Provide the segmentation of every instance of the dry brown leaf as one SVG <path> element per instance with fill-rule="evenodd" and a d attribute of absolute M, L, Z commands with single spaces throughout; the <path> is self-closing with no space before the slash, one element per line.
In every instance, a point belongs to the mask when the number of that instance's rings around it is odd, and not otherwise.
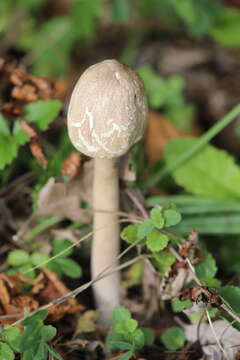
<path fill-rule="evenodd" d="M 72 221 L 78 221 L 84 223 L 89 223 L 91 220 L 91 209 L 83 209 L 83 203 L 86 202 L 91 205 L 92 203 L 92 193 L 93 171 L 93 165 L 92 160 L 88 162 L 84 163 L 81 175 L 77 179 L 64 183 L 57 183 L 54 178 L 50 178 L 40 192 L 39 197 L 37 216 L 57 216 L 66 218 Z"/>
<path fill-rule="evenodd" d="M 150 111 L 149 119 L 148 122 L 148 126 L 146 134 L 146 150 L 148 158 L 150 164 L 152 164 L 162 157 L 164 149 L 167 140 L 183 136 L 183 134 L 177 129 L 174 126 L 165 116 L 152 111 Z"/>
<path fill-rule="evenodd" d="M 0 274 L 0 325 L 6 324 L 10 324 L 19 319 L 22 318 L 22 314 L 24 310 L 24 308 L 28 308 L 29 311 L 34 311 L 39 307 L 37 301 L 30 296 L 21 294 L 24 283 L 33 284 L 33 281 L 27 278 L 20 274 L 12 275 L 8 275 L 4 274 Z M 13 315 L 16 314 L 16 317 L 7 317 L 7 315 Z"/>
<path fill-rule="evenodd" d="M 79 174 L 81 169 L 81 157 L 80 153 L 76 152 L 72 152 L 64 162 L 61 169 L 61 173 L 63 176 L 67 176 L 71 179 L 72 179 L 76 178 Z"/>
<path fill-rule="evenodd" d="M 57 276 L 55 273 L 45 268 L 39 275 L 37 279 L 36 278 L 36 283 L 32 290 L 32 294 L 34 294 L 38 301 L 41 306 L 47 304 L 52 301 L 69 293 L 70 291 Z M 63 302 L 56 305 L 53 305 L 48 308 L 48 320 L 53 322 L 57 321 L 62 318 L 66 314 L 70 314 L 79 312 L 84 310 L 84 306 L 80 305 L 75 298 L 69 298 Z"/>
<path fill-rule="evenodd" d="M 24 120 L 21 120 L 20 123 L 21 127 L 26 134 L 30 137 L 30 149 L 33 155 L 37 160 L 44 170 L 45 169 L 46 169 L 48 164 L 47 160 L 43 152 L 43 150 L 40 144 L 39 140 L 39 136 L 37 131 L 34 127 L 34 126 L 29 124 L 29 123 Z"/>

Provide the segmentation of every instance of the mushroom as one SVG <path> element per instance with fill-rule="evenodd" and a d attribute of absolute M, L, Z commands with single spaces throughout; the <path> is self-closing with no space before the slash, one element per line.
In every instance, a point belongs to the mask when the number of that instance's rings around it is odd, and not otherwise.
<path fill-rule="evenodd" d="M 146 125 L 148 110 L 144 87 L 138 75 L 131 69 L 112 59 L 100 62 L 88 68 L 80 77 L 73 91 L 70 102 L 68 114 L 68 128 L 69 136 L 75 148 L 87 155 L 94 158 L 94 182 L 93 187 L 94 231 L 91 258 L 92 279 L 113 263 L 119 253 L 119 222 L 118 218 L 119 204 L 118 164 L 119 158 L 127 152 L 142 136 Z M 97 282 L 93 286 L 94 295 L 102 326 L 108 326 L 111 321 L 111 313 L 114 307 L 120 303 L 120 279 L 117 272 Z"/>

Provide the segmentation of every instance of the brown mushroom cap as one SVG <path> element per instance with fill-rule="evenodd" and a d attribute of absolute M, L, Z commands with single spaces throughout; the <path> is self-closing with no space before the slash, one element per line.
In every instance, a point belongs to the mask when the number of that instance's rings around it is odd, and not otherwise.
<path fill-rule="evenodd" d="M 146 123 L 148 110 L 146 97 L 144 87 L 140 78 L 133 70 L 115 60 L 105 60 L 90 67 L 84 72 L 78 81 L 73 91 L 69 106 L 68 117 L 68 129 L 70 138 L 74 146 L 80 151 L 88 156 L 100 158 L 112 158 L 121 156 L 128 151 L 130 147 L 142 137 Z"/>

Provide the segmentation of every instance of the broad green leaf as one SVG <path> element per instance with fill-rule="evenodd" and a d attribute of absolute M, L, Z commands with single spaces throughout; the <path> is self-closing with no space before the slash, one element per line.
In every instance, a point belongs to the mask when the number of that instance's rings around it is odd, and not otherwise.
<path fill-rule="evenodd" d="M 153 229 L 147 236 L 147 243 L 146 241 L 147 246 L 151 251 L 156 252 L 157 252 L 163 249 L 167 246 L 169 240 L 167 235 L 163 234 L 157 230 L 155 229 Z"/>
<path fill-rule="evenodd" d="M 31 260 L 33 265 L 36 266 L 44 262 L 49 259 L 49 255 L 44 253 L 36 252 L 34 252 L 31 256 Z M 45 266 L 44 264 L 43 267 Z"/>
<path fill-rule="evenodd" d="M 6 119 L 5 119 L 1 113 L 0 114 L 0 134 L 6 136 L 6 137 L 10 136 L 10 132 L 8 123 Z"/>
<path fill-rule="evenodd" d="M 160 229 L 164 227 L 164 218 L 161 210 L 156 208 L 153 208 L 150 213 L 150 216 L 154 226 L 158 228 L 159 229 Z"/>
<path fill-rule="evenodd" d="M 129 19 L 131 12 L 131 8 L 130 4 L 128 0 L 113 0 L 112 3 L 112 18 L 115 22 L 120 23 L 125 22 Z"/>
<path fill-rule="evenodd" d="M 13 131 L 13 137 L 15 142 L 18 146 L 23 145 L 29 141 L 30 140 L 28 135 L 22 130 L 19 120 L 17 120 L 14 122 Z"/>
<path fill-rule="evenodd" d="M 29 278 L 30 279 L 35 279 L 36 275 L 36 271 L 35 270 L 31 270 L 33 266 L 32 265 L 30 262 L 26 264 L 24 264 L 16 268 L 17 271 L 23 273 L 25 277 Z"/>
<path fill-rule="evenodd" d="M 41 26 L 37 23 L 35 30 L 34 28 L 35 34 L 34 40 L 30 42 L 29 47 L 25 50 L 31 51 L 31 56 L 34 58 L 33 69 L 34 74 L 47 77 L 54 76 L 61 76 L 65 74 L 68 66 L 70 52 L 76 38 L 72 22 L 69 16 L 56 17 L 56 16 L 41 24 Z"/>
<path fill-rule="evenodd" d="M 218 198 L 223 198 L 232 199 L 240 196 L 240 187 L 238 186 L 240 182 L 240 167 L 235 163 L 234 158 L 224 151 L 216 148 L 211 145 L 207 145 L 189 160 L 174 171 L 173 171 L 172 175 L 177 184 L 183 186 L 188 191 L 196 195 L 213 197 Z M 182 138 L 171 140 L 167 143 L 165 157 L 168 166 L 178 158 L 180 154 L 188 150 L 196 143 L 197 139 L 191 138 Z"/>
<path fill-rule="evenodd" d="M 11 265 L 13 266 L 17 266 L 25 264 L 29 262 L 30 258 L 29 254 L 26 251 L 22 250 L 14 250 L 10 252 L 7 258 L 7 262 Z"/>
<path fill-rule="evenodd" d="M 12 347 L 14 346 L 14 343 L 17 337 L 19 336 L 20 332 L 19 328 L 13 327 L 12 327 L 5 330 L 0 334 L 2 339 L 6 342 Z"/>
<path fill-rule="evenodd" d="M 153 223 L 151 219 L 145 219 L 138 227 L 137 235 L 138 239 L 142 239 L 146 237 L 153 229 L 154 227 Z"/>
<path fill-rule="evenodd" d="M 55 119 L 62 107 L 62 103 L 57 100 L 53 100 L 52 99 L 48 100 L 39 100 L 35 102 L 29 104 L 25 106 L 25 120 L 36 125 L 38 129 L 42 131 L 46 130 L 51 122 Z"/>
<path fill-rule="evenodd" d="M 5 360 L 14 360 L 15 356 L 14 353 L 8 344 L 0 342 L 0 359 Z"/>
<path fill-rule="evenodd" d="M 161 275 L 164 275 L 165 273 L 169 268 L 175 261 L 176 259 L 174 255 L 169 251 L 164 250 L 159 253 L 153 253 L 153 257 L 152 257 L 154 265 L 158 268 Z"/>
<path fill-rule="evenodd" d="M 82 275 L 82 270 L 80 266 L 73 260 L 69 258 L 57 258 L 53 261 L 56 262 L 59 266 L 60 264 L 61 271 L 66 275 L 72 278 L 80 278 Z"/>
<path fill-rule="evenodd" d="M 124 350 L 128 350 L 132 349 L 132 344 L 129 343 L 125 341 L 111 340 L 112 339 L 108 340 L 107 345 L 109 348 L 113 349 Z"/>
<path fill-rule="evenodd" d="M 126 227 L 125 227 L 122 231 L 120 235 L 121 238 L 125 241 L 130 244 L 137 240 L 138 229 L 138 225 L 130 225 Z"/>
<path fill-rule="evenodd" d="M 15 142 L 14 137 L 12 136 L 6 137 L 8 136 L 2 135 L 0 132 L 0 170 L 4 169 L 6 166 L 10 164 L 17 155 L 18 151 L 18 146 Z"/>
<path fill-rule="evenodd" d="M 206 278 L 212 278 L 216 275 L 217 271 L 216 261 L 210 253 L 205 252 L 204 255 L 204 260 L 196 264 L 195 267 L 196 273 L 198 277 L 200 280 L 204 280 Z"/>
<path fill-rule="evenodd" d="M 185 334 L 181 328 L 177 327 L 173 327 L 171 328 L 170 328 L 163 333 L 160 338 L 166 348 L 170 350 L 175 350 L 179 349 L 184 345 L 186 338 Z"/>
<path fill-rule="evenodd" d="M 59 278 L 61 278 L 61 277 L 63 274 L 61 267 L 62 266 L 55 261 L 53 260 L 51 261 L 46 264 L 46 268 L 56 273 Z"/>
<path fill-rule="evenodd" d="M 181 215 L 177 210 L 171 209 L 165 209 L 167 210 L 163 210 L 163 215 L 165 222 L 165 227 L 168 227 L 173 226 L 177 224 L 181 221 Z"/>
<path fill-rule="evenodd" d="M 144 343 L 145 345 L 149 345 L 153 344 L 155 336 L 154 336 L 153 332 L 146 328 L 141 328 L 142 333 L 143 331 L 144 337 Z"/>
<path fill-rule="evenodd" d="M 185 309 L 187 309 L 193 306 L 192 302 L 189 300 L 184 300 L 182 301 L 178 299 L 174 299 L 171 304 L 172 306 L 172 310 L 175 312 L 180 312 Z"/>
<path fill-rule="evenodd" d="M 101 0 L 75 0 L 72 10 L 71 15 L 72 25 L 72 29 L 79 38 L 86 40 L 90 39 L 94 36 L 96 24 L 96 19 L 99 17 L 101 9 Z"/>
<path fill-rule="evenodd" d="M 116 331 L 118 333 L 122 334 L 126 334 L 126 332 L 130 332 L 131 333 L 135 331 L 137 327 L 138 322 L 134 319 L 130 318 L 123 321 L 117 321 L 115 325 L 114 326 L 114 332 Z"/>
<path fill-rule="evenodd" d="M 53 242 L 53 255 L 57 255 L 58 254 L 64 250 L 65 250 L 66 250 L 60 257 L 65 257 L 70 256 L 73 252 L 73 248 L 67 250 L 66 251 L 67 247 L 68 249 L 71 245 L 71 244 L 67 239 L 61 238 L 55 238 Z"/>
<path fill-rule="evenodd" d="M 131 318 L 131 314 L 125 307 L 121 306 L 116 306 L 118 307 L 115 307 L 112 313 L 112 318 L 113 322 L 125 321 Z"/>
<path fill-rule="evenodd" d="M 136 329 L 132 335 L 133 340 L 134 344 L 134 347 L 137 349 L 141 349 L 145 344 L 145 337 L 143 332 L 142 329 L 138 328 L 140 329 Z"/>
<path fill-rule="evenodd" d="M 46 318 L 48 314 L 47 310 L 40 310 L 35 313 L 29 316 L 20 322 L 24 326 L 32 325 L 32 323 L 42 323 Z"/>
<path fill-rule="evenodd" d="M 214 40 L 226 46 L 235 47 L 240 47 L 240 39 L 238 35 L 239 30 L 240 16 L 240 11 L 237 10 L 232 8 L 225 8 L 224 10 L 218 18 L 216 22 L 212 27 L 210 33 Z"/>
<path fill-rule="evenodd" d="M 50 340 L 56 336 L 56 328 L 51 325 L 45 325 L 47 326 L 43 326 L 41 330 L 41 337 L 42 341 L 46 342 Z"/>

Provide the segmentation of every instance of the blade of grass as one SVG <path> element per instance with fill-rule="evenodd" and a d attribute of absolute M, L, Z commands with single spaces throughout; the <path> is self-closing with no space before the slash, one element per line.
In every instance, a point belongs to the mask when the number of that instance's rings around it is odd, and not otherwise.
<path fill-rule="evenodd" d="M 166 166 L 162 169 L 158 171 L 147 180 L 142 186 L 143 190 L 147 190 L 151 186 L 155 185 L 167 175 L 171 173 L 171 172 L 175 170 L 188 160 L 200 150 L 221 131 L 234 120 L 236 116 L 240 114 L 240 104 L 238 104 L 227 114 L 214 125 L 205 133 L 201 136 L 195 144 L 188 150 L 179 156 L 176 161 L 168 166 Z"/>

